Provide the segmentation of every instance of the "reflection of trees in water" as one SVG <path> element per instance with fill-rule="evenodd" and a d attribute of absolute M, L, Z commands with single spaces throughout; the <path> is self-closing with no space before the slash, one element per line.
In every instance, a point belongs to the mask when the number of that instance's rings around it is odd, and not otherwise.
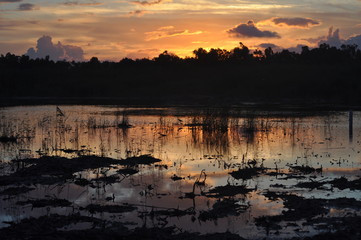
<path fill-rule="evenodd" d="M 255 112 L 248 112 L 244 117 L 231 117 L 225 112 L 220 113 L 206 112 L 208 114 L 192 117 L 187 125 L 190 130 L 192 143 L 195 147 L 210 152 L 214 152 L 225 155 L 230 153 L 230 146 L 245 147 L 243 154 L 246 158 L 250 152 L 253 157 L 257 157 L 257 152 L 262 150 L 265 145 L 269 145 L 271 141 L 270 134 L 281 134 L 278 136 L 284 140 L 289 136 L 294 136 L 295 133 L 289 133 L 290 127 L 286 120 L 282 119 L 275 119 L 268 115 L 262 116 L 257 115 Z M 291 131 L 296 131 L 293 127 Z"/>
<path fill-rule="evenodd" d="M 268 137 L 273 125 L 270 121 L 270 118 L 266 116 L 264 117 L 257 117 L 254 112 L 248 112 L 244 118 L 238 118 L 236 122 L 234 119 L 234 125 L 230 127 L 232 139 L 232 143 L 238 146 L 244 146 L 243 159 L 248 157 L 257 158 L 258 156 L 258 151 L 262 151 L 263 145 L 268 142 Z"/>
<path fill-rule="evenodd" d="M 47 115 L 37 119 L 37 125 L 25 120 L 19 120 L 11 121 L 11 125 L 3 123 L 10 120 L 2 120 L 0 133 L 5 127 L 23 137 L 15 144 L 1 144 L 4 151 L 20 152 L 19 149 L 31 149 L 47 155 L 55 154 L 68 157 L 72 149 L 73 156 L 77 151 L 88 150 L 95 154 L 110 156 L 115 153 L 118 158 L 137 156 L 143 154 L 153 154 L 165 159 L 169 158 L 169 149 L 179 146 L 180 148 L 184 147 L 186 152 L 199 154 L 226 155 L 231 154 L 240 158 L 244 155 L 246 159 L 259 157 L 268 151 L 273 154 L 277 151 L 282 152 L 287 147 L 295 154 L 302 156 L 312 155 L 312 151 L 304 148 L 315 148 L 315 142 L 324 141 L 325 147 L 331 147 L 341 142 L 342 138 L 336 142 L 332 137 L 336 135 L 335 120 L 340 118 L 336 115 L 334 119 L 329 116 L 314 117 L 314 116 L 304 118 L 295 116 L 277 117 L 261 113 L 249 111 L 245 115 L 221 109 L 201 110 L 191 117 L 159 116 L 155 121 L 142 123 L 130 128 L 123 128 L 117 127 L 117 123 L 122 122 L 124 117 L 121 111 L 117 111 L 117 115 L 110 116 L 90 114 L 84 117 L 73 115 L 69 118 L 69 114 L 61 109 L 61 113 L 54 110 Z M 36 134 L 37 139 L 31 139 L 31 136 Z M 126 121 L 130 122 L 129 117 L 125 114 Z M 315 127 L 305 122 L 314 123 Z M 11 145 L 15 150 L 10 150 Z M 20 153 L 25 154 L 25 150 Z"/>
<path fill-rule="evenodd" d="M 114 147 L 115 152 L 119 158 L 126 156 L 136 156 L 134 147 L 129 147 L 133 145 L 133 143 L 129 138 L 128 134 L 131 127 L 130 123 L 129 116 L 125 114 L 125 110 L 122 111 L 116 111 L 114 120 L 109 120 L 111 119 L 101 117 L 89 116 L 86 121 L 85 128 L 81 130 L 86 132 L 88 139 L 88 145 L 95 145 L 99 153 L 103 156 L 111 155 Z M 97 153 L 96 149 L 93 150 Z"/>
<path fill-rule="evenodd" d="M 197 116 L 193 117 L 190 123 L 186 124 L 191 131 L 192 140 L 192 144 L 199 149 L 203 149 L 205 145 L 205 150 L 209 152 L 215 152 L 221 155 L 229 153 L 229 117 L 227 111 L 223 110 L 221 112 L 217 111 L 213 111 L 207 110 L 203 116 Z"/>
<path fill-rule="evenodd" d="M 65 138 L 65 134 L 67 130 L 66 127 L 65 123 L 67 119 L 65 116 L 65 113 L 61 111 L 62 110 L 58 107 L 57 106 L 56 110 L 55 137 L 55 150 L 65 148 L 65 143 L 66 145 Z"/>
<path fill-rule="evenodd" d="M 41 147 L 39 150 L 39 154 L 42 154 L 49 155 L 52 148 L 54 148 L 53 142 L 54 142 L 53 124 L 52 119 L 50 116 L 46 116 L 48 117 L 44 117 L 38 124 L 40 126 L 41 130 Z"/>
<path fill-rule="evenodd" d="M 222 129 L 205 129 L 202 131 L 203 137 L 203 139 L 208 151 L 216 151 L 218 154 L 223 155 L 227 155 L 229 152 L 229 143 L 228 130 Z"/>
<path fill-rule="evenodd" d="M 311 150 L 306 150 L 299 142 L 309 143 L 315 145 L 315 141 L 324 138 L 331 138 L 335 127 L 329 118 L 310 119 L 306 121 L 292 117 L 288 118 L 273 118 L 269 116 L 261 116 L 231 117 L 225 114 L 216 115 L 211 114 L 190 118 L 189 124 L 182 124 L 180 120 L 173 117 L 160 117 L 154 124 L 147 123 L 131 128 L 118 128 L 113 126 L 89 128 L 85 122 L 69 121 L 70 127 L 63 116 L 42 119 L 38 124 L 42 131 L 41 136 L 43 143 L 43 149 L 51 152 L 54 146 L 66 147 L 70 140 L 72 148 L 77 149 L 87 140 L 90 146 L 99 146 L 100 155 L 106 155 L 116 149 L 126 152 L 127 156 L 133 156 L 143 152 L 150 148 L 157 150 L 156 154 L 167 151 L 161 159 L 165 161 L 172 152 L 169 152 L 169 145 L 178 146 L 189 143 L 178 142 L 177 137 L 183 135 L 178 132 L 180 128 L 187 129 L 190 134 L 185 141 L 191 141 L 196 148 L 221 154 L 230 154 L 235 146 L 246 155 L 242 167 L 254 168 L 258 163 L 262 169 L 262 162 L 250 162 L 248 157 L 255 156 L 268 147 L 270 152 L 282 151 L 282 143 L 285 148 L 300 146 L 298 153 L 311 154 Z M 199 219 L 201 211 L 209 214 L 216 213 L 215 198 L 209 198 L 205 195 L 213 183 L 211 178 L 217 178 L 210 174 L 208 179 L 202 171 L 200 176 L 194 174 L 195 165 L 178 175 L 184 177 L 191 173 L 192 177 L 176 182 L 171 182 L 170 175 L 171 171 L 182 170 L 181 163 L 187 164 L 186 157 L 177 157 L 177 164 L 169 170 L 161 171 L 157 166 L 135 166 L 131 168 L 123 169 L 118 174 L 123 175 L 112 186 L 105 181 L 107 177 L 112 177 L 117 169 L 109 168 L 96 169 L 91 174 L 95 188 L 88 188 L 77 195 L 83 194 L 87 200 L 103 203 L 106 198 L 116 195 L 115 199 L 125 199 L 124 192 L 131 188 L 134 192 L 126 200 L 139 201 L 139 211 L 143 213 L 142 218 L 144 226 L 166 226 L 173 218 L 179 220 L 184 212 L 186 221 Z M 229 176 L 226 186 L 252 185 L 257 191 L 257 186 L 261 186 L 264 179 L 238 180 Z M 251 219 L 252 208 L 243 213 L 235 220 L 231 218 L 217 220 L 216 215 L 214 221 L 229 221 L 227 225 L 240 224 L 241 219 L 245 222 Z M 228 202 L 223 199 L 234 200 L 243 205 L 247 205 L 250 197 L 237 195 L 236 197 L 232 196 L 223 197 L 216 203 L 221 204 Z M 229 161 L 225 160 L 217 160 L 219 168 L 228 169 L 236 168 L 235 161 Z M 193 192 L 193 198 L 184 200 L 179 198 L 189 192 Z M 48 190 L 44 192 L 58 191 L 57 196 L 66 191 L 61 186 L 55 190 Z M 170 201 L 173 205 L 167 209 L 159 206 L 167 206 Z M 94 142 L 90 141 L 84 137 L 93 136 Z M 307 126 L 311 121 L 319 126 Z M 136 172 L 135 177 L 128 173 Z M 94 118 L 95 126 L 99 120 Z M 241 160 L 242 154 L 236 155 Z M 191 147 L 190 151 L 198 151 Z M 172 163 L 166 161 L 169 167 Z M 101 119 L 100 123 L 107 123 Z M 270 148 L 276 146 L 274 150 Z M 10 215 L 18 214 L 14 212 Z"/>
<path fill-rule="evenodd" d="M 0 153 L 1 161 L 5 159 L 9 159 L 9 156 L 11 159 L 18 158 L 28 157 L 32 154 L 28 150 L 32 144 L 36 135 L 36 127 L 31 124 L 30 119 L 27 118 L 21 119 L 16 118 L 12 119 L 8 119 L 4 117 L 0 117 L 0 137 L 9 138 L 12 140 L 10 141 L 0 141 Z"/>
<path fill-rule="evenodd" d="M 72 135 L 69 141 L 71 142 L 73 146 L 72 145 L 72 149 L 80 150 L 81 149 L 79 143 L 79 123 L 77 121 L 75 122 L 74 131 L 73 130 Z"/>

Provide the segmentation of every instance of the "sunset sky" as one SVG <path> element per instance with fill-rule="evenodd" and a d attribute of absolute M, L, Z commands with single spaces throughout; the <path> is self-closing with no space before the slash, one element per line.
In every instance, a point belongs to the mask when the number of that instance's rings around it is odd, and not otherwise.
<path fill-rule="evenodd" d="M 229 50 L 237 46 L 241 42 L 252 49 L 262 49 L 268 46 L 275 48 L 290 48 L 294 51 L 298 45 L 318 46 L 319 42 L 327 42 L 337 46 L 343 43 L 361 43 L 361 0 L 245 0 L 133 0 L 0 0 L 0 54 L 11 52 L 19 55 L 27 53 L 30 57 L 42 57 L 47 53 L 52 59 L 85 60 L 95 56 L 102 60 L 111 60 L 118 61 L 125 57 L 136 58 L 153 57 L 166 50 L 181 56 L 192 56 L 192 51 L 197 48 L 224 48 Z"/>

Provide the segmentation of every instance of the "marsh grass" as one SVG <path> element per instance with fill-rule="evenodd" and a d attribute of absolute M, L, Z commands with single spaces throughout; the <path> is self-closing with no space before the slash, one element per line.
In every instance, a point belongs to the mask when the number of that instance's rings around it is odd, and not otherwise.
<path fill-rule="evenodd" d="M 229 112 L 227 109 L 215 108 L 210 108 L 205 110 L 198 116 L 194 116 L 189 119 L 185 125 L 189 129 L 191 130 L 193 143 L 197 146 L 200 146 L 200 144 L 205 144 L 209 150 L 214 149 L 221 154 L 228 152 L 229 144 L 229 137 L 230 121 Z"/>
<path fill-rule="evenodd" d="M 122 118 L 119 123 L 118 121 L 117 124 L 116 124 L 118 128 L 125 129 L 130 128 L 133 126 L 130 124 L 129 117 L 130 116 L 128 116 L 126 111 L 124 110 L 122 113 Z M 117 117 L 118 119 L 118 116 Z"/>
<path fill-rule="evenodd" d="M 12 121 L 0 120 L 0 143 L 8 143 L 25 144 L 35 137 L 35 127 L 31 127 L 29 121 L 30 120 L 22 120 L 16 119 Z"/>

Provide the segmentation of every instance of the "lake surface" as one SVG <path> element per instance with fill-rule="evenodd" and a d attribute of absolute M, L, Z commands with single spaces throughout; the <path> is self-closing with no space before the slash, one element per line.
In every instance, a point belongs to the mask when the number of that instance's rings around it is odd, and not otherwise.
<path fill-rule="evenodd" d="M 10 107 L 0 109 L 0 136 L 14 137 L 0 143 L 1 176 L 9 176 L 33 165 L 22 165 L 16 160 L 54 156 L 75 159 L 81 156 L 95 156 L 120 160 L 147 155 L 162 161 L 148 164 L 116 165 L 82 170 L 74 173 L 74 178 L 64 182 L 47 184 L 17 182 L 0 186 L 0 192 L 19 186 L 31 186 L 33 190 L 17 194 L 0 194 L 0 228 L 9 226 L 8 222 L 18 222 L 23 218 L 38 217 L 55 213 L 66 215 L 76 212 L 80 214 L 123 223 L 130 229 L 144 226 L 149 228 L 175 226 L 180 231 L 210 233 L 230 231 L 248 239 L 268 238 L 273 239 L 309 236 L 331 230 L 318 227 L 314 224 L 307 225 L 304 218 L 278 221 L 276 227 L 266 219 L 266 224 L 260 220 L 262 216 L 279 216 L 288 210 L 285 203 L 288 199 L 281 194 L 293 194 L 304 199 L 337 199 L 346 197 L 361 202 L 361 193 L 359 189 L 337 188 L 331 182 L 342 177 L 351 182 L 361 177 L 361 112 L 333 112 L 279 111 L 262 111 L 251 109 L 130 108 L 94 106 L 29 106 L 25 107 Z M 120 213 L 90 212 L 85 209 L 89 204 L 110 205 L 132 205 L 136 210 Z M 328 211 L 322 215 L 330 217 L 340 217 L 350 215 L 360 215 L 360 208 L 333 204 L 325 207 Z M 29 199 L 67 199 L 72 206 L 58 207 L 35 207 L 30 204 L 18 204 Z M 301 183 L 322 182 L 318 187 L 304 187 Z M 67 229 L 83 229 L 88 225 L 70 225 Z M 79 179 L 88 180 L 87 184 L 76 184 Z M 269 192 L 280 194 L 275 198 L 270 197 Z M 222 191 L 231 187 L 239 186 L 232 189 L 231 193 Z"/>

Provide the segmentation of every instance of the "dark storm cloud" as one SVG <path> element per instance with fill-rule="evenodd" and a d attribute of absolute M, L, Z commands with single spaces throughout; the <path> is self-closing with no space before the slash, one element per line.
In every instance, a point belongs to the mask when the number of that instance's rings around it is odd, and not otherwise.
<path fill-rule="evenodd" d="M 248 23 L 246 24 L 240 24 L 237 26 L 228 30 L 227 32 L 233 36 L 235 37 L 258 38 L 280 38 L 279 34 L 275 32 L 267 31 L 263 31 L 257 28 L 254 23 L 253 21 L 248 21 Z"/>
<path fill-rule="evenodd" d="M 306 18 L 299 18 L 301 17 L 293 18 L 281 18 L 277 17 L 279 18 L 274 18 L 271 20 L 274 24 L 282 26 L 283 25 L 285 25 L 291 27 L 298 27 L 307 28 L 319 25 L 320 23 L 321 22 L 312 19 Z"/>
<path fill-rule="evenodd" d="M 29 48 L 26 54 L 27 55 L 31 58 L 35 59 L 38 58 L 44 58 L 48 55 L 51 60 L 57 61 L 60 60 L 79 61 L 83 61 L 84 59 L 84 52 L 82 48 L 77 46 L 69 45 L 64 45 L 59 41 L 55 46 L 52 42 L 52 38 L 49 36 L 44 36 L 38 39 L 36 49 L 32 48 Z"/>
<path fill-rule="evenodd" d="M 18 10 L 23 11 L 29 11 L 34 10 L 38 7 L 36 5 L 28 3 L 24 3 L 19 5 Z"/>

